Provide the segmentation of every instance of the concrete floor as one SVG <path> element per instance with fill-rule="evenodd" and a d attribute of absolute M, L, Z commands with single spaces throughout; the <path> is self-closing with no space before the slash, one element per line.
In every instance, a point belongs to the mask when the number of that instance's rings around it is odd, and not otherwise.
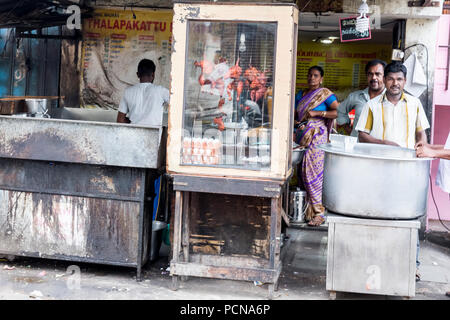
<path fill-rule="evenodd" d="M 163 245 L 160 258 L 153 263 L 144 267 L 144 281 L 136 282 L 134 269 L 120 267 L 78 263 L 41 259 L 18 257 L 13 261 L 0 258 L 0 300 L 18 299 L 65 300 L 79 299 L 84 300 L 118 300 L 122 299 L 161 300 L 266 300 L 268 292 L 268 284 L 256 284 L 252 282 L 197 278 L 192 277 L 180 283 L 178 291 L 171 291 L 171 278 L 166 268 L 168 267 L 167 246 Z M 327 234 L 326 229 L 316 230 L 297 228 L 289 228 L 287 232 L 289 239 L 286 252 L 283 257 L 283 268 L 279 284 L 279 290 L 275 292 L 274 300 L 329 300 L 329 293 L 325 290 L 326 274 Z M 420 257 L 422 281 L 416 283 L 416 295 L 412 300 L 448 300 L 444 293 L 450 290 L 450 249 L 424 240 L 421 243 Z M 337 292 L 337 300 L 397 300 L 403 297 L 358 294 Z M 71 274 L 65 271 L 72 265 L 76 265 L 75 269 L 79 268 L 80 273 Z"/>

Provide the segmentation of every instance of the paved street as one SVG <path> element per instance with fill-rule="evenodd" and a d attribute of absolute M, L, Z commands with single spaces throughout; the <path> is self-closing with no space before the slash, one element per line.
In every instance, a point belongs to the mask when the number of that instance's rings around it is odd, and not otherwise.
<path fill-rule="evenodd" d="M 171 290 L 171 278 L 168 271 L 168 247 L 163 245 L 160 258 L 152 264 L 147 264 L 144 269 L 144 281 L 136 282 L 134 269 L 120 267 L 77 263 L 73 270 L 80 270 L 79 278 L 76 272 L 72 275 L 65 271 L 74 263 L 69 262 L 19 257 L 12 262 L 5 259 L 0 259 L 0 299 L 61 300 L 79 299 L 84 300 L 119 300 L 123 299 L 146 300 L 266 300 L 268 291 L 267 285 L 250 282 L 197 278 L 190 278 L 180 284 L 180 288 L 176 291 Z M 329 300 L 329 295 L 325 288 L 326 274 L 327 231 L 291 228 L 287 230 L 290 238 L 288 249 L 283 257 L 284 262 L 278 290 L 275 294 L 274 300 Z M 422 281 L 416 283 L 416 295 L 412 300 L 448 300 L 444 293 L 450 289 L 450 249 L 424 240 L 421 244 L 420 256 Z M 370 295 L 337 292 L 337 299 L 380 300 L 397 300 L 403 297 Z"/>

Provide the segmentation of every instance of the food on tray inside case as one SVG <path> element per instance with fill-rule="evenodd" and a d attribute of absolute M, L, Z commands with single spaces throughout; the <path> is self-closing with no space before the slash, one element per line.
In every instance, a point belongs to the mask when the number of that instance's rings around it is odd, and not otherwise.
<path fill-rule="evenodd" d="M 205 21 L 188 21 L 188 29 L 184 94 L 183 125 L 184 133 L 181 164 L 240 167 L 251 167 L 255 169 L 270 169 L 270 155 L 273 106 L 271 90 L 273 86 L 276 28 L 276 23 L 270 22 L 264 23 Z M 255 128 L 257 131 L 249 135 Z"/>

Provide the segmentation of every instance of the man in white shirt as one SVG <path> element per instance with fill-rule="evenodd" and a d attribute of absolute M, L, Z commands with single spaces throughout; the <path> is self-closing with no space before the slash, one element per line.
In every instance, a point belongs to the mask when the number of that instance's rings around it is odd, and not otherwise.
<path fill-rule="evenodd" d="M 406 82 L 406 77 L 407 69 L 402 63 L 395 61 L 386 66 L 384 73 L 384 81 L 386 88 L 386 93 L 369 101 L 364 108 L 355 129 L 359 132 L 358 137 L 360 142 L 374 143 L 400 146 L 406 148 L 414 149 L 415 144 L 419 142 L 426 142 L 426 137 L 425 130 L 430 127 L 422 105 L 419 99 L 405 93 L 403 89 Z"/>
<path fill-rule="evenodd" d="M 426 143 L 427 141 L 425 130 L 430 127 L 420 100 L 403 92 L 406 81 L 407 68 L 399 61 L 394 61 L 386 66 L 384 70 L 384 81 L 386 89 L 385 94 L 370 100 L 364 108 L 356 127 L 359 132 L 358 137 L 359 142 L 382 144 L 391 145 L 414 149 L 416 143 Z M 417 241 L 416 264 L 416 281 L 420 280 L 420 275 L 418 269 L 420 264 L 419 259 L 419 237 Z"/>
<path fill-rule="evenodd" d="M 153 84 L 154 76 L 156 67 L 152 60 L 144 59 L 139 62 L 138 66 L 137 75 L 141 82 L 126 89 L 118 108 L 117 122 L 122 123 L 129 123 L 148 126 L 161 126 L 163 117 L 164 105 L 169 103 L 169 90 L 161 86 Z"/>
<path fill-rule="evenodd" d="M 385 89 L 383 78 L 384 76 L 384 69 L 386 65 L 385 61 L 375 59 L 368 62 L 365 67 L 365 71 L 367 76 L 368 87 L 363 90 L 358 90 L 351 93 L 349 95 L 344 101 L 339 104 L 338 109 L 338 116 L 336 120 L 338 127 L 342 127 L 347 134 L 356 137 L 358 136 L 358 132 L 355 128 L 361 113 L 368 101 L 384 93 Z M 348 113 L 355 108 L 355 117 L 353 123 L 353 127 L 349 124 L 351 123 Z"/>

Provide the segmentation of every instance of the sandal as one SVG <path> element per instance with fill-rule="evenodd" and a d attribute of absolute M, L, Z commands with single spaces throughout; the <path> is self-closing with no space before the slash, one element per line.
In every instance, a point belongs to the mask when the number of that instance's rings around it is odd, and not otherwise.
<path fill-rule="evenodd" d="M 308 226 L 318 226 L 322 225 L 325 221 L 325 217 L 324 219 L 323 215 L 316 215 L 315 217 L 308 222 Z"/>

